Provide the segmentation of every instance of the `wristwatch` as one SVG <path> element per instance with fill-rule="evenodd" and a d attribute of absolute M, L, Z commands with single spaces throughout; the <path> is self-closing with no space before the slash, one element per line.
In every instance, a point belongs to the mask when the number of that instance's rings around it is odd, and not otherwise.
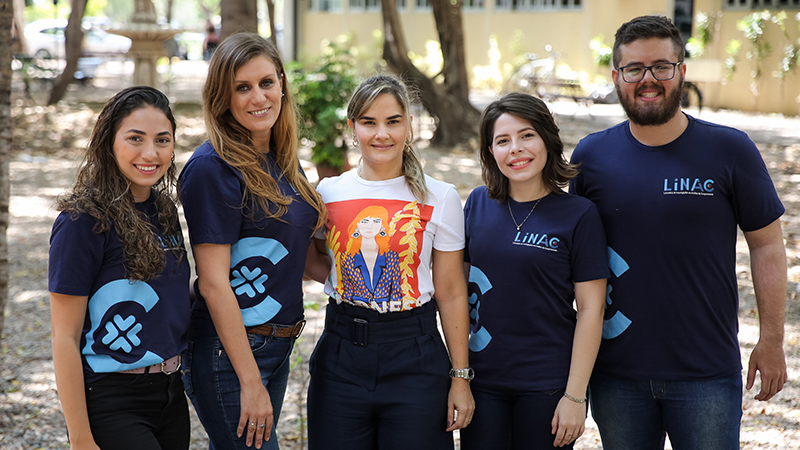
<path fill-rule="evenodd" d="M 466 379 L 464 380 L 471 381 L 474 377 L 474 370 L 471 368 L 459 369 L 455 369 L 451 368 L 449 374 L 450 378 L 457 378 L 455 377 Z"/>

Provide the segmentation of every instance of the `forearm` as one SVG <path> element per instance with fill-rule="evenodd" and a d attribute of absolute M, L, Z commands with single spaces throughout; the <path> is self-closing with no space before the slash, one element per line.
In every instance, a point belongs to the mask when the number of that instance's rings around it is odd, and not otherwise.
<path fill-rule="evenodd" d="M 602 307 L 597 310 L 582 311 L 578 315 L 574 336 L 569 375 L 566 389 L 567 393 L 577 398 L 585 398 L 588 384 L 591 375 L 601 341 L 603 312 Z"/>
<path fill-rule="evenodd" d="M 77 447 L 82 443 L 93 443 L 93 438 L 89 422 L 85 391 L 85 383 L 81 357 L 78 343 L 72 340 L 58 338 L 54 334 L 52 343 L 54 367 L 57 388 L 69 435 L 71 445 Z"/>
<path fill-rule="evenodd" d="M 784 321 L 786 302 L 787 276 L 787 267 L 785 253 L 783 245 L 770 248 L 763 248 L 751 254 L 751 267 L 760 325 L 760 339 L 769 342 L 782 344 L 784 335 Z"/>
<path fill-rule="evenodd" d="M 215 329 L 237 375 L 241 386 L 245 388 L 261 384 L 260 372 L 251 351 L 240 309 L 236 298 L 229 285 L 220 286 L 216 283 L 203 283 L 201 278 L 200 289 L 206 301 Z"/>
<path fill-rule="evenodd" d="M 760 230 L 744 233 L 750 249 L 751 271 L 758 311 L 760 327 L 760 340 L 774 344 L 782 344 L 784 335 L 784 321 L 786 302 L 787 276 L 787 266 L 785 249 L 779 220 Z"/>
<path fill-rule="evenodd" d="M 577 283 L 575 286 L 576 302 L 578 306 L 577 319 L 573 340 L 570 369 L 566 390 L 569 395 L 578 398 L 584 398 L 602 338 L 602 332 L 604 308 L 604 297 L 606 289 L 606 279 Z"/>
<path fill-rule="evenodd" d="M 464 289 L 463 296 L 453 295 L 437 296 L 437 304 L 441 319 L 442 328 L 446 344 L 449 351 L 453 368 L 467 368 L 469 364 L 468 358 L 469 324 L 469 318 L 468 305 L 466 295 L 466 289 Z"/>

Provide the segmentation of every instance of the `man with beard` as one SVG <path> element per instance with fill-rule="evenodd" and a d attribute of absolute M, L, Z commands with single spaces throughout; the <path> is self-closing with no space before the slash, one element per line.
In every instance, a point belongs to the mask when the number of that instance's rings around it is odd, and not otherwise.
<path fill-rule="evenodd" d="M 570 191 L 591 199 L 599 209 L 607 236 L 612 277 L 609 282 L 602 343 L 590 385 L 591 405 L 605 449 L 663 449 L 667 434 L 675 449 L 738 449 L 742 401 L 742 370 L 738 341 L 738 297 L 736 271 L 737 226 L 743 230 L 749 250 L 761 335 L 750 357 L 745 386 L 751 389 L 759 372 L 762 386 L 754 399 L 766 401 L 780 391 L 788 376 L 782 346 L 786 288 L 786 258 L 780 222 L 784 210 L 757 148 L 744 132 L 695 119 L 681 111 L 680 104 L 685 73 L 683 40 L 674 24 L 664 16 L 642 16 L 622 25 L 615 34 L 612 77 L 620 100 L 629 120 L 583 139 L 573 153 L 572 162 L 580 164 L 581 174 L 570 183 Z"/>

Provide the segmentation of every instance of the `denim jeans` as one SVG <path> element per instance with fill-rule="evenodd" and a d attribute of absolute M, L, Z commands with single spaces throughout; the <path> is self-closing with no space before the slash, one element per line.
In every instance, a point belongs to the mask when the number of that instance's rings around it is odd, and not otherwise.
<path fill-rule="evenodd" d="M 510 392 L 484 389 L 473 385 L 472 392 L 476 405 L 472 421 L 468 426 L 460 431 L 462 450 L 521 450 L 554 448 L 555 435 L 551 433 L 551 424 L 555 410 L 564 393 L 565 388 L 541 391 L 523 392 Z M 573 449 L 573 443 L 559 448 L 566 449 Z"/>
<path fill-rule="evenodd" d="M 240 387 L 238 378 L 228 357 L 218 337 L 210 337 L 192 333 L 189 337 L 189 346 L 183 357 L 183 379 L 186 390 L 209 437 L 209 449 L 214 450 L 253 449 L 246 446 L 246 431 L 240 439 L 236 434 L 240 416 Z M 263 443 L 261 449 L 275 450 L 279 449 L 276 427 L 279 419 L 288 380 L 290 364 L 289 360 L 294 344 L 294 339 L 247 334 L 256 363 L 260 369 L 262 381 L 270 396 L 273 410 L 273 422 L 270 440 Z"/>
<path fill-rule="evenodd" d="M 666 434 L 675 450 L 733 450 L 739 448 L 739 433 L 742 414 L 742 379 L 740 373 L 709 380 L 691 381 L 635 380 L 621 379 L 594 373 L 590 382 L 590 398 L 593 418 L 598 425 L 604 450 L 663 450 Z"/>
<path fill-rule="evenodd" d="M 189 448 L 190 428 L 188 408 L 179 374 L 165 375 L 161 373 L 143 374 L 123 374 L 113 373 L 86 385 L 86 398 L 89 420 L 95 442 L 101 449 L 128 450 L 153 449 L 170 450 L 185 450 Z"/>

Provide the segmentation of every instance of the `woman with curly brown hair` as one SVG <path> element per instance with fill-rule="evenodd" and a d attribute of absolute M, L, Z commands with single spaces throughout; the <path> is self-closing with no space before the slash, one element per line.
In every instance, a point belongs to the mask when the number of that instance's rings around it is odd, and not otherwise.
<path fill-rule="evenodd" d="M 107 103 L 95 124 L 84 161 L 71 194 L 58 200 L 57 209 L 61 211 L 52 229 L 49 268 L 53 358 L 58 389 L 72 449 L 188 449 L 190 431 L 188 409 L 179 372 L 181 352 L 185 351 L 189 317 L 189 270 L 173 194 L 175 183 L 174 150 L 175 122 L 165 95 L 150 87 L 135 87 L 122 90 Z"/>
<path fill-rule="evenodd" d="M 209 140 L 196 149 L 180 176 L 180 190 L 197 270 L 197 301 L 193 307 L 184 383 L 215 450 L 254 447 L 278 449 L 275 427 L 279 417 L 289 373 L 289 356 L 304 324 L 302 280 L 307 259 L 312 263 L 320 262 L 321 272 L 328 272 L 327 257 L 312 245 L 313 232 L 324 223 L 325 211 L 323 203 L 300 169 L 295 108 L 280 55 L 271 42 L 255 34 L 244 33 L 231 36 L 220 44 L 211 59 L 203 94 L 205 117 Z"/>

